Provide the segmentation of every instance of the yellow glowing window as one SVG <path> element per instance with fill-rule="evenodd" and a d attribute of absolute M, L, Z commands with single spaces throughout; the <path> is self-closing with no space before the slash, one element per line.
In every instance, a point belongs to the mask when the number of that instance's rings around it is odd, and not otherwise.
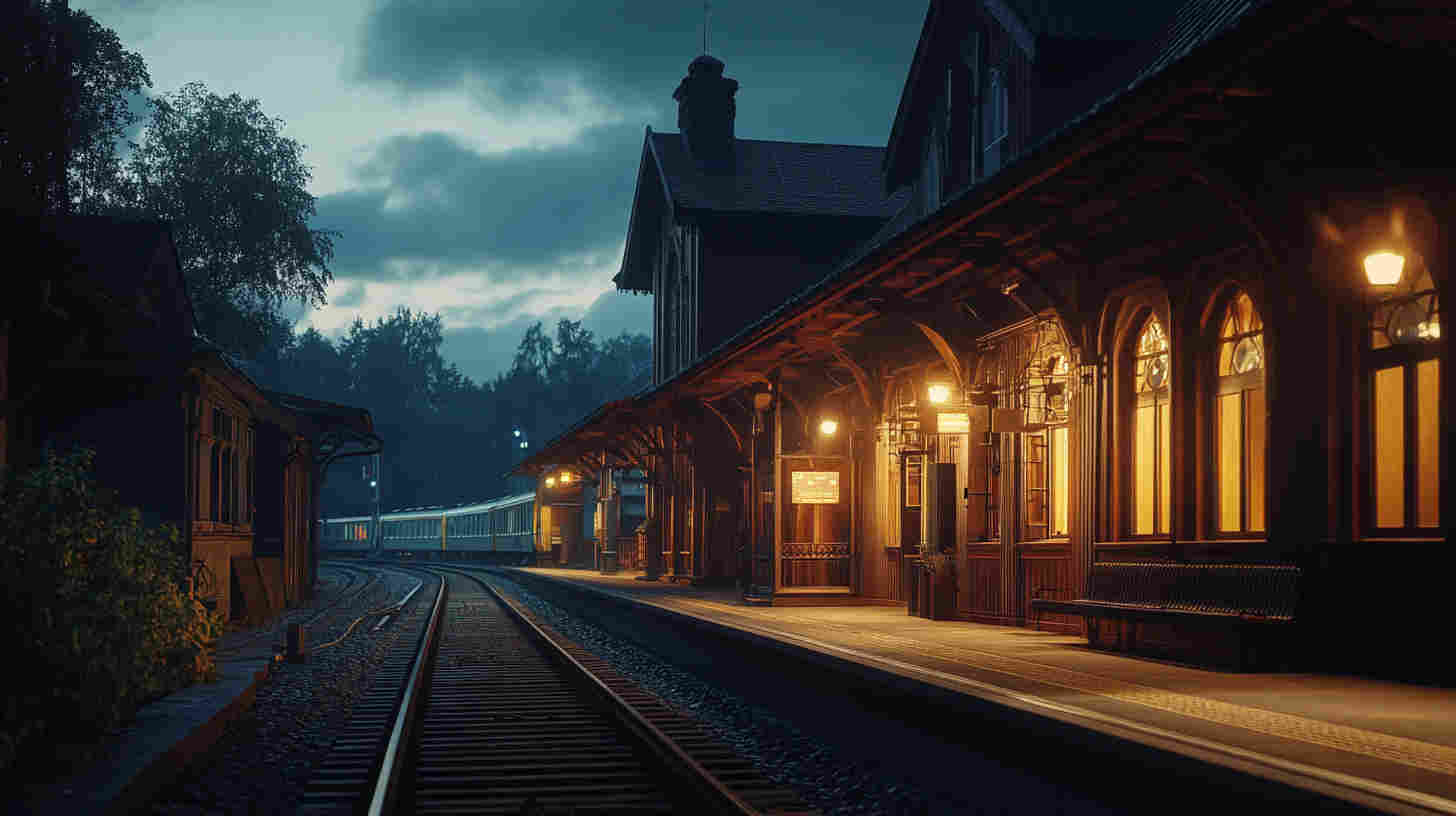
<path fill-rule="evenodd" d="M 1138 337 L 1134 357 L 1134 398 L 1132 445 L 1133 461 L 1133 533 L 1140 535 L 1167 533 L 1170 529 L 1171 504 L 1170 483 L 1170 356 L 1166 333 L 1156 317 L 1150 317 Z"/>
<path fill-rule="evenodd" d="M 1225 311 L 1220 333 L 1215 418 L 1217 517 L 1218 531 L 1224 533 L 1259 532 L 1264 530 L 1264 400 L 1265 374 L 1262 323 L 1248 294 L 1240 293 L 1230 301 Z"/>

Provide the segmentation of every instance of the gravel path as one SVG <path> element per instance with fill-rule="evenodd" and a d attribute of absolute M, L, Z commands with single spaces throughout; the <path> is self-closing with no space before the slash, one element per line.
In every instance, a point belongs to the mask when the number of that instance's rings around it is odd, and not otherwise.
<path fill-rule="evenodd" d="M 147 812 L 157 814 L 273 814 L 294 812 L 314 763 L 326 756 L 339 727 L 347 721 L 355 700 L 369 688 L 375 672 L 394 645 L 413 647 L 421 630 L 432 595 L 428 579 L 405 611 L 377 634 L 372 631 L 375 619 L 365 620 L 342 644 L 313 653 L 308 664 L 277 663 L 259 687 L 252 711 L 234 721 L 208 757 L 199 760 L 155 799 Z M 381 579 L 329 610 L 309 626 L 308 641 L 312 648 L 341 636 L 355 617 L 401 599 L 421 579 L 400 573 L 384 572 Z M 289 612 L 292 619 L 301 621 L 352 588 L 341 584 L 342 570 L 333 570 L 333 593 L 323 593 L 314 604 Z M 287 622 L 281 621 L 268 629 L 281 645 Z"/>

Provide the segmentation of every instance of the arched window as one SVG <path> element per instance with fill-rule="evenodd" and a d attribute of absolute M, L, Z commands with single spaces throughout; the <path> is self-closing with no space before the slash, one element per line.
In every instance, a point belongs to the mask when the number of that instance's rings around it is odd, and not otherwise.
<path fill-rule="evenodd" d="M 1148 318 L 1137 339 L 1134 352 L 1133 462 L 1133 533 L 1137 535 L 1166 534 L 1170 529 L 1170 356 L 1166 332 L 1154 315 Z"/>
<path fill-rule="evenodd" d="M 1219 334 L 1214 423 L 1217 506 L 1217 529 L 1221 533 L 1262 532 L 1265 528 L 1265 427 L 1264 352 L 1262 322 L 1248 294 L 1240 292 L 1226 306 Z"/>

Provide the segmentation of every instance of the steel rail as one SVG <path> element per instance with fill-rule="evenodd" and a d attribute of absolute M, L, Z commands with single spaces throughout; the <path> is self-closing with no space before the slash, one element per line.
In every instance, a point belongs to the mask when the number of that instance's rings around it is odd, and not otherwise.
<path fill-rule="evenodd" d="M 446 580 L 440 575 L 440 586 L 409 677 L 374 785 L 367 813 L 371 816 L 381 816 L 391 810 L 398 798 L 400 773 L 405 763 L 405 748 L 408 744 L 419 712 L 428 664 L 438 641 L 438 632 L 447 596 Z"/>
<path fill-rule="evenodd" d="M 724 814 L 758 814 L 762 813 L 726 787 L 721 781 L 681 748 L 675 741 L 642 715 L 635 707 L 606 684 L 558 643 L 533 620 L 487 581 L 476 575 L 454 569 L 431 567 L 441 572 L 448 572 L 470 579 L 486 589 L 537 642 L 551 659 L 567 669 L 579 685 L 606 702 L 606 712 L 630 733 L 689 791 L 695 794 L 712 812 Z"/>

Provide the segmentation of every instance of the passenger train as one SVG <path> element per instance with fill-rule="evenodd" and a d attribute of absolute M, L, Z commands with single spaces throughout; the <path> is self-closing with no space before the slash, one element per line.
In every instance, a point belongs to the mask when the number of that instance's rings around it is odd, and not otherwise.
<path fill-rule="evenodd" d="M 382 514 L 380 518 L 381 534 L 377 549 L 370 540 L 370 516 L 321 519 L 318 541 L 321 554 L 338 557 L 363 557 L 373 555 L 391 558 L 480 561 L 503 564 L 534 564 L 536 559 L 535 530 L 535 493 L 523 493 L 491 501 L 454 507 L 410 508 Z"/>

